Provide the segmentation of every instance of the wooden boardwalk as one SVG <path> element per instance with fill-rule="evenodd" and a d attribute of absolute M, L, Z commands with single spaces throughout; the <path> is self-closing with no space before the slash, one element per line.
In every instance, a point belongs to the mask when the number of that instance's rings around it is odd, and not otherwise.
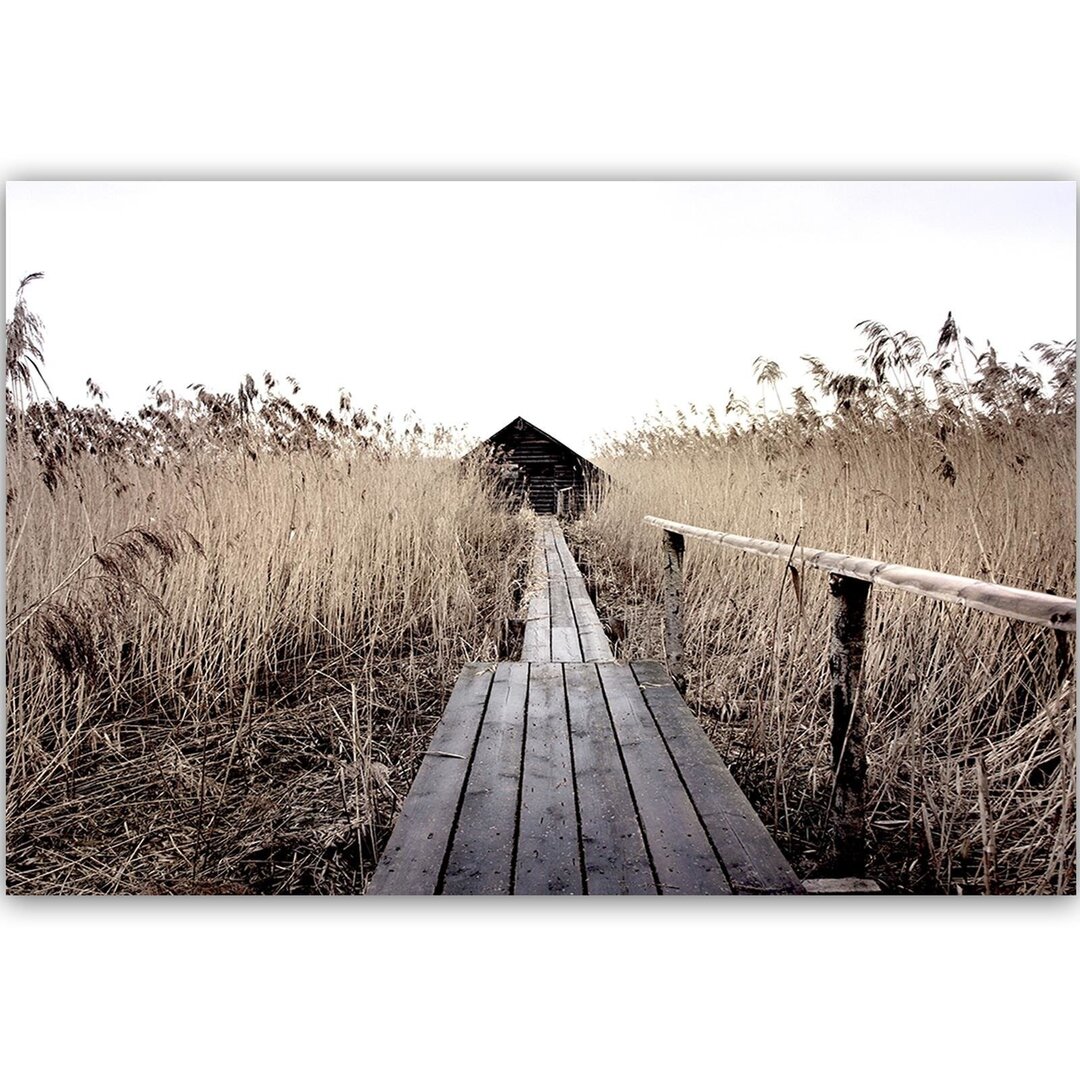
<path fill-rule="evenodd" d="M 541 527 L 535 557 L 535 584 L 521 661 L 468 664 L 459 678 L 368 889 L 368 894 L 748 894 L 802 892 L 800 883 L 659 662 L 616 663 L 560 528 L 552 520 Z"/>
<path fill-rule="evenodd" d="M 529 603 L 522 652 L 522 660 L 541 662 L 612 661 L 614 657 L 596 610 L 588 594 L 583 577 L 568 547 L 561 528 L 553 518 L 542 522 L 534 547 L 532 572 L 533 593 Z"/>

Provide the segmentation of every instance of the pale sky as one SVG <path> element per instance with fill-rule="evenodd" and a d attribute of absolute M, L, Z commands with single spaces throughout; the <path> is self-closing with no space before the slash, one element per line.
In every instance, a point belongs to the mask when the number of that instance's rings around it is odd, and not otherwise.
<path fill-rule="evenodd" d="M 9 314 L 19 279 L 38 270 L 47 276 L 27 287 L 28 302 L 46 323 L 46 376 L 59 398 L 83 402 L 87 376 L 99 383 L 118 412 L 137 409 L 157 379 L 177 390 L 196 382 L 234 392 L 245 372 L 295 376 L 305 400 L 330 408 L 344 386 L 357 406 L 416 412 L 423 420 L 465 425 L 480 439 L 520 414 L 585 453 L 594 435 L 624 429 L 659 405 L 724 405 L 729 390 L 756 399 L 751 361 L 767 355 L 798 382 L 810 382 L 798 358 L 806 352 L 849 370 L 860 341 L 855 322 L 870 318 L 920 335 L 932 346 L 949 309 L 963 332 L 981 345 L 989 337 L 1005 361 L 1037 341 L 1076 336 L 1075 183 L 1071 182 L 285 182 L 8 182 L 6 302 Z"/>

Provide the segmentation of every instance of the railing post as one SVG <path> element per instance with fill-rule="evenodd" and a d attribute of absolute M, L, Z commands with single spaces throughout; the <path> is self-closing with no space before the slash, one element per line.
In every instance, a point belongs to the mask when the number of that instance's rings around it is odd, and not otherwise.
<path fill-rule="evenodd" d="M 834 573 L 829 578 L 832 607 L 832 635 L 829 651 L 829 667 L 831 678 L 832 759 L 834 779 L 834 793 L 831 816 L 833 852 L 836 872 L 842 876 L 864 876 L 866 860 L 865 786 L 866 782 L 865 730 L 858 699 L 864 651 L 865 619 L 870 586 L 868 582 Z"/>
<path fill-rule="evenodd" d="M 685 539 L 681 534 L 664 530 L 664 547 L 666 558 L 666 570 L 664 582 L 664 645 L 668 671 L 680 693 L 684 693 L 687 685 L 682 639 L 682 588 Z"/>
<path fill-rule="evenodd" d="M 1072 641 L 1068 632 L 1058 629 L 1054 631 L 1055 637 L 1055 666 L 1059 684 L 1063 683 L 1069 676 L 1073 669 L 1071 654 Z"/>

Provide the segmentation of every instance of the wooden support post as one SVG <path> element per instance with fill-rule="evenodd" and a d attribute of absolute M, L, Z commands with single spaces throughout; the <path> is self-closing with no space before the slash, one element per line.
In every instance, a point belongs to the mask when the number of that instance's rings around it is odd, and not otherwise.
<path fill-rule="evenodd" d="M 1055 666 L 1059 684 L 1064 682 L 1070 675 L 1073 669 L 1071 650 L 1072 641 L 1068 632 L 1061 630 L 1055 630 Z"/>
<path fill-rule="evenodd" d="M 685 540 L 681 534 L 664 530 L 664 548 L 667 562 L 664 586 L 664 645 L 668 671 L 680 694 L 684 693 L 687 685 L 682 638 L 682 589 Z"/>
<path fill-rule="evenodd" d="M 841 575 L 830 574 L 830 591 L 833 598 L 833 628 L 829 651 L 829 668 L 831 677 L 832 759 L 834 778 L 834 794 L 832 808 L 832 843 L 836 870 L 839 875 L 861 877 L 865 874 L 866 852 L 865 804 L 866 771 L 865 732 L 861 711 L 857 706 L 864 651 L 865 621 L 870 583 Z"/>

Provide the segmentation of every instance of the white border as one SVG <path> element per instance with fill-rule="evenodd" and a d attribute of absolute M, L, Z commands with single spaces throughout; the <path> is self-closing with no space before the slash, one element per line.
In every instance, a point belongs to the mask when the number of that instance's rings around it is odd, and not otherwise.
<path fill-rule="evenodd" d="M 330 1065 L 397 1075 L 681 1075 L 684 1071 L 945 1076 L 987 1067 L 991 1076 L 1053 1071 L 1074 1061 L 1077 900 L 825 899 L 790 901 L 367 903 L 361 900 L 6 900 L 2 902 L 4 1056 L 18 1075 L 294 1075 Z M 1070 5 L 1037 2 L 1007 13 L 985 5 L 908 3 L 901 8 L 842 3 L 745 5 L 605 3 L 305 4 L 76 5 L 43 1 L 6 13 L 4 177 L 613 176 L 1074 178 L 1079 174 Z"/>

